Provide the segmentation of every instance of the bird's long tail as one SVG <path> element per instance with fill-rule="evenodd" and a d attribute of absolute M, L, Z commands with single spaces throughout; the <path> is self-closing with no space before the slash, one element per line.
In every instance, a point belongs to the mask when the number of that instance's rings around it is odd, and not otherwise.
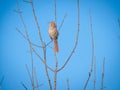
<path fill-rule="evenodd" d="M 57 40 L 54 40 L 54 51 L 55 53 L 59 51 L 58 42 Z"/>

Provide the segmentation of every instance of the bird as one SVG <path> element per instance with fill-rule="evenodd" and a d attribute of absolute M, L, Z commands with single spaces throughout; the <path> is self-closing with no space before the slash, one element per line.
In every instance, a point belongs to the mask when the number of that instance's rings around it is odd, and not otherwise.
<path fill-rule="evenodd" d="M 59 32 L 57 31 L 57 27 L 55 22 L 50 22 L 50 24 L 48 32 L 51 39 L 53 40 L 54 44 L 54 53 L 59 52 L 58 42 L 58 38 Z"/>

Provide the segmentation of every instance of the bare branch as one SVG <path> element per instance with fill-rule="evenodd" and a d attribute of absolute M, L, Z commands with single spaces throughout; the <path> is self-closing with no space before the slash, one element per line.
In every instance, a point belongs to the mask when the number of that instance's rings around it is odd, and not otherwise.
<path fill-rule="evenodd" d="M 33 58 L 32 51 L 35 53 L 44 64 L 45 65 L 46 75 L 47 75 L 50 88 L 50 90 L 52 90 L 52 86 L 50 80 L 48 72 L 48 70 L 49 68 L 52 72 L 53 70 L 49 67 L 48 66 L 46 63 L 46 49 L 44 45 L 44 41 L 43 43 L 42 38 L 40 31 L 40 28 L 38 24 L 37 18 L 35 13 L 34 6 L 32 0 L 31 0 L 31 4 L 33 13 L 37 28 L 38 28 L 38 35 L 39 35 L 42 46 L 44 57 L 44 61 L 32 46 L 31 42 L 29 38 L 29 35 L 28 34 L 26 25 L 24 21 L 21 13 L 19 13 L 20 18 L 24 27 L 24 29 L 26 36 L 25 36 L 21 33 L 24 38 L 26 38 L 30 47 L 31 61 L 32 59 L 32 76 L 31 76 L 28 68 L 27 70 L 29 74 L 29 76 L 31 80 L 32 86 L 32 90 L 34 90 L 34 75 L 33 74 L 34 74 L 33 70 L 34 72 L 33 67 Z M 20 10 L 18 6 L 18 4 L 17 2 L 17 8 L 19 12 Z"/>
<path fill-rule="evenodd" d="M 21 12 L 18 5 L 18 1 L 17 4 L 17 10 L 20 17 L 21 21 L 23 25 L 26 36 L 24 36 L 28 39 L 29 39 L 29 38 L 26 25 L 23 18 L 21 13 L 19 12 Z M 28 40 L 28 41 L 29 41 L 30 40 Z"/>
<path fill-rule="evenodd" d="M 57 24 L 57 20 L 56 9 L 56 0 L 54 0 L 54 15 L 56 24 Z"/>
<path fill-rule="evenodd" d="M 44 61 L 36 51 L 33 47 L 32 49 L 33 51 L 38 58 L 45 64 L 45 62 Z M 47 68 L 52 71 L 54 71 L 52 68 L 47 65 Z"/>
<path fill-rule="evenodd" d="M 65 14 L 63 19 L 58 30 L 59 32 L 60 30 L 61 29 L 64 22 L 67 16 L 67 14 Z"/>
<path fill-rule="evenodd" d="M 27 3 L 31 3 L 31 1 L 26 0 L 22 0 Z"/>
<path fill-rule="evenodd" d="M 96 58 L 94 56 L 94 90 L 96 90 Z"/>
<path fill-rule="evenodd" d="M 30 53 L 32 65 L 32 75 L 31 80 L 32 86 L 32 90 L 34 90 L 34 83 L 33 70 L 33 58 L 32 47 L 32 43 L 31 45 L 30 39 L 28 33 L 27 28 L 21 13 L 19 13 L 18 13 L 20 17 L 22 23 L 24 27 L 24 30 L 26 35 L 25 37 L 22 33 L 21 33 L 25 39 L 26 36 L 26 40 L 27 39 L 30 49 Z M 17 8 L 18 12 L 20 12 L 19 6 L 18 5 L 18 1 L 17 4 Z"/>
<path fill-rule="evenodd" d="M 32 49 L 33 51 L 36 55 L 37 56 L 38 56 L 40 60 L 44 63 L 44 61 L 41 57 L 36 51 L 33 47 Z M 23 33 L 17 28 L 16 30 L 26 39 L 27 39 Z M 42 47 L 37 45 L 33 43 L 31 43 L 32 45 L 38 47 L 42 48 Z M 54 70 L 47 65 L 47 66 L 51 71 L 55 71 Z"/>
<path fill-rule="evenodd" d="M 35 66 L 34 69 L 34 75 L 36 83 L 36 89 L 38 90 L 39 89 L 38 84 L 39 86 L 38 81 L 36 71 Z"/>
<path fill-rule="evenodd" d="M 44 59 L 44 63 L 46 74 L 48 81 L 48 85 L 49 83 L 50 90 L 52 90 L 52 86 L 50 78 L 48 71 L 48 69 L 46 61 L 46 48 L 43 48 Z"/>
<path fill-rule="evenodd" d="M 25 39 L 27 39 L 25 35 L 17 28 L 15 29 L 19 32 L 17 33 L 21 33 L 19 34 Z"/>
<path fill-rule="evenodd" d="M 32 76 L 30 76 L 30 74 L 28 67 L 27 70 L 29 74 L 29 78 L 30 77 L 32 86 L 32 90 L 35 90 L 33 89 L 34 87 L 34 83 L 33 70 L 33 58 L 32 51 L 32 47 L 29 37 L 27 30 L 27 28 L 21 13 L 20 12 L 19 6 L 18 5 L 18 1 L 17 4 L 17 10 L 20 17 L 21 21 L 23 25 L 26 36 L 25 36 L 21 33 L 23 36 L 23 37 L 27 39 L 30 49 L 31 60 L 32 64 Z"/>
<path fill-rule="evenodd" d="M 42 46 L 40 46 L 31 42 L 32 45 L 39 48 L 42 48 Z"/>
<path fill-rule="evenodd" d="M 92 43 L 92 54 L 91 65 L 90 69 L 87 80 L 86 81 L 84 88 L 84 90 L 86 90 L 87 86 L 91 76 L 93 68 L 94 58 L 94 40 L 92 28 L 92 16 L 90 14 L 90 28 L 92 29 L 90 29 L 92 40 L 91 39 Z"/>
<path fill-rule="evenodd" d="M 33 58 L 33 54 L 31 44 L 30 46 L 30 54 L 31 58 L 32 70 L 32 90 L 34 90 L 34 67 L 33 69 L 34 65 Z"/>
<path fill-rule="evenodd" d="M 105 56 L 103 60 L 102 73 L 102 77 L 100 90 L 103 90 L 104 78 L 105 65 Z"/>
<path fill-rule="evenodd" d="M 51 81 L 49 76 L 47 67 L 46 60 L 44 62 L 45 64 L 45 68 L 46 74 L 48 81 L 48 85 L 49 83 L 50 90 L 52 90 L 52 86 Z"/>
<path fill-rule="evenodd" d="M 61 67 L 56 71 L 58 72 L 64 68 L 67 64 L 75 51 L 76 47 L 77 47 L 79 34 L 80 30 L 80 9 L 79 0 L 77 0 L 78 13 L 78 28 L 76 36 L 76 40 L 73 48 L 71 52 L 65 62 L 62 66 L 63 67 Z"/>
<path fill-rule="evenodd" d="M 35 21 L 38 31 L 38 33 L 42 46 L 44 45 L 41 34 L 40 30 L 40 26 L 39 26 L 37 18 L 34 7 L 33 1 L 31 0 L 32 11 L 34 16 Z"/>
<path fill-rule="evenodd" d="M 49 41 L 46 45 L 46 47 L 53 41 L 52 39 L 51 41 Z"/>
<path fill-rule="evenodd" d="M 17 10 L 12 10 L 17 13 L 23 13 L 19 10 L 20 11 Z"/>
<path fill-rule="evenodd" d="M 46 61 L 46 51 L 43 40 L 42 41 L 42 37 L 40 31 L 40 27 L 38 23 L 37 17 L 35 11 L 33 1 L 31 0 L 32 11 L 34 16 L 35 22 L 38 30 L 38 34 L 40 38 L 41 43 L 43 48 L 44 60 L 41 59 L 41 57 L 39 57 L 42 61 L 43 62 L 44 62 L 46 73 L 47 79 L 48 77 L 48 81 L 50 88 L 50 90 L 52 90 L 52 87 L 51 82 L 49 76 L 47 67 L 48 68 L 51 70 L 53 70 L 51 68 L 47 66 Z M 38 57 L 40 55 L 36 53 L 34 49 L 34 53 L 35 52 Z"/>
<path fill-rule="evenodd" d="M 54 57 L 56 64 L 55 63 L 56 69 L 57 71 L 58 65 L 58 60 L 56 54 L 57 53 L 54 53 Z"/>
<path fill-rule="evenodd" d="M 0 90 L 2 90 L 2 84 L 4 80 L 4 76 L 2 76 L 2 79 L 0 81 Z"/>
<path fill-rule="evenodd" d="M 27 63 L 25 66 L 30 79 L 30 80 L 32 84 L 32 77 L 28 68 Z"/>
<path fill-rule="evenodd" d="M 40 60 L 44 63 L 43 59 L 41 57 L 32 46 L 31 44 L 31 40 L 30 42 L 29 38 L 26 26 L 25 24 L 21 13 L 18 13 L 22 22 L 22 23 L 24 27 L 24 29 L 26 36 L 19 31 L 21 30 L 17 29 L 17 30 L 25 39 L 26 37 L 26 39 L 31 47 L 34 53 L 38 56 Z M 20 11 L 19 7 L 18 6 L 18 2 L 17 4 L 17 10 Z M 53 71 L 53 69 L 49 67 L 48 66 L 47 64 L 47 67 L 52 71 Z M 34 44 L 33 43 L 33 45 L 34 45 Z"/>
<path fill-rule="evenodd" d="M 28 90 L 27 86 L 23 83 L 21 81 L 21 83 L 25 90 Z"/>
<path fill-rule="evenodd" d="M 43 84 L 39 84 L 41 85 L 38 85 L 38 88 L 42 86 L 43 86 Z M 34 88 L 36 89 L 36 85 Z"/>
<path fill-rule="evenodd" d="M 1 86 L 4 80 L 4 76 L 2 76 L 2 79 L 0 80 L 0 84 Z"/>
<path fill-rule="evenodd" d="M 56 66 L 54 72 L 54 90 L 56 90 L 56 87 L 57 83 L 56 85 L 57 79 L 57 72 L 58 64 L 58 60 L 56 54 L 57 53 L 54 53 L 55 65 Z"/>
<path fill-rule="evenodd" d="M 20 34 L 23 38 L 27 40 L 26 36 L 17 28 L 15 29 L 19 32 L 17 33 L 21 33 Z M 31 42 L 32 45 L 39 48 L 42 48 L 42 46 L 37 45 Z"/>
<path fill-rule="evenodd" d="M 67 90 L 70 90 L 69 83 L 69 79 L 67 77 L 66 82 L 67 86 Z"/>

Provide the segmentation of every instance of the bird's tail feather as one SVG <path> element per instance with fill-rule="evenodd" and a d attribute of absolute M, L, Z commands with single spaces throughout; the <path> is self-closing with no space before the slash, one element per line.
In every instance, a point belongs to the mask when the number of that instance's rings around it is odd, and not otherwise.
<path fill-rule="evenodd" d="M 58 43 L 57 40 L 54 40 L 54 51 L 55 53 L 59 51 Z"/>

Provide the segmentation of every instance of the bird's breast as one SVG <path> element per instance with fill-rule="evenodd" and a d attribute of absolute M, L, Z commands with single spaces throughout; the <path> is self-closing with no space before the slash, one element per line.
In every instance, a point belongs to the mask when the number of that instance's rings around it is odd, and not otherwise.
<path fill-rule="evenodd" d="M 58 35 L 58 30 L 57 32 L 56 28 L 49 28 L 49 31 L 48 32 L 50 36 L 52 39 L 56 39 Z"/>

